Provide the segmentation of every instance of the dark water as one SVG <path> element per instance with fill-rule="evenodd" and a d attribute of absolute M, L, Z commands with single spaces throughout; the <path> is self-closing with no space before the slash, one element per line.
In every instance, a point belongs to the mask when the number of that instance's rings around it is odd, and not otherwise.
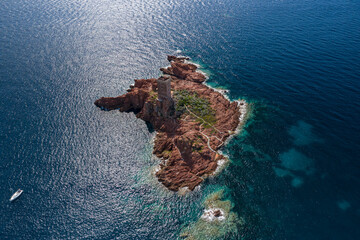
<path fill-rule="evenodd" d="M 234 204 L 234 212 L 246 222 L 238 230 L 220 238 L 231 239 L 360 239 L 360 233 L 360 72 L 360 2 L 335 0 L 303 1 L 234 1 L 230 0 L 216 1 L 103 1 L 95 0 L 83 1 L 3 0 L 0 5 L 0 192 L 0 235 L 2 239 L 178 239 L 181 230 L 198 219 L 202 213 L 204 198 L 220 189 L 225 190 L 225 197 Z M 135 78 L 158 77 L 160 68 L 167 65 L 165 54 L 174 54 L 178 49 L 200 64 L 210 76 L 209 85 L 230 89 L 229 97 L 233 99 L 246 98 L 251 104 L 251 114 L 243 131 L 230 142 L 224 150 L 233 162 L 218 177 L 207 180 L 198 190 L 183 197 L 165 191 L 152 174 L 159 160 L 152 158 L 152 136 L 145 124 L 131 113 L 107 112 L 101 111 L 93 105 L 93 101 L 102 96 L 115 96 L 123 93 Z M 7 200 L 19 188 L 24 189 L 24 194 L 13 204 Z"/>

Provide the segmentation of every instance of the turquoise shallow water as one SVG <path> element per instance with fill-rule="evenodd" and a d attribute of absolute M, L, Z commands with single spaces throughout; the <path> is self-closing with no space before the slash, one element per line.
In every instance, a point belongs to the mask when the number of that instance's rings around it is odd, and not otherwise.
<path fill-rule="evenodd" d="M 231 212 L 237 215 L 236 232 L 233 223 L 219 229 L 220 233 L 211 235 L 216 239 L 358 239 L 360 219 L 359 164 L 360 79 L 359 44 L 360 5 L 358 1 L 234 1 L 230 0 L 202 1 L 79 1 L 3 0 L 0 9 L 0 113 L 0 235 L 2 239 L 177 239 L 188 226 L 200 233 L 204 228 L 196 223 L 205 208 L 204 201 L 223 191 L 222 201 L 231 200 Z M 250 116 L 241 133 L 230 141 L 223 151 L 229 155 L 231 163 L 218 177 L 207 179 L 200 189 L 185 196 L 179 196 L 165 190 L 153 177 L 152 172 L 159 161 L 152 157 L 152 134 L 145 124 L 131 113 L 109 112 L 102 111 L 93 105 L 94 100 L 102 96 L 122 95 L 135 78 L 157 77 L 160 73 L 158 69 L 167 65 L 166 54 L 175 54 L 178 50 L 200 64 L 209 75 L 209 85 L 229 89 L 230 99 L 245 98 L 251 105 Z M 24 189 L 24 194 L 11 205 L 7 199 L 19 188 Z"/>

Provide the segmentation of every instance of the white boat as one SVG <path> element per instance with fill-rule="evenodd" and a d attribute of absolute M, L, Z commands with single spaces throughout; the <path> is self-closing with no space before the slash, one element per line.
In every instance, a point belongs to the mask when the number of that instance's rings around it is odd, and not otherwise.
<path fill-rule="evenodd" d="M 22 194 L 23 190 L 19 189 L 11 196 L 10 201 L 14 201 L 16 199 Z"/>

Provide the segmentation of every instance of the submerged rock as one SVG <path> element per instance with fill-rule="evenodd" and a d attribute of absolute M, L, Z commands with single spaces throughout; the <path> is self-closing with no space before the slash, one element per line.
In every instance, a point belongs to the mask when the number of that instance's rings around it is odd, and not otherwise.
<path fill-rule="evenodd" d="M 224 190 L 220 190 L 215 192 L 207 197 L 204 203 L 205 208 L 204 212 L 201 216 L 196 222 L 192 223 L 186 228 L 181 232 L 180 237 L 189 240 L 208 240 L 225 239 L 230 235 L 239 237 L 239 233 L 245 224 L 245 221 L 235 213 L 232 211 L 233 205 L 230 200 L 224 200 Z"/>

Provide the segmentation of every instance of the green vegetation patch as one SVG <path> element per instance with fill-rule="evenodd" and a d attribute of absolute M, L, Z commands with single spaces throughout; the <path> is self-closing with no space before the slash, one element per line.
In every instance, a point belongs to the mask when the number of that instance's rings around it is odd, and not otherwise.
<path fill-rule="evenodd" d="M 168 150 L 165 150 L 162 152 L 163 158 L 167 159 L 171 157 L 172 153 L 172 152 Z"/>
<path fill-rule="evenodd" d="M 154 91 L 150 91 L 149 94 L 150 95 L 149 98 L 152 103 L 155 103 L 157 98 L 158 98 L 158 94 Z"/>
<path fill-rule="evenodd" d="M 199 96 L 196 92 L 192 92 L 185 90 L 179 90 L 174 92 L 174 98 L 176 105 L 176 111 L 178 115 L 180 115 L 187 111 L 186 107 L 192 112 L 198 116 L 199 117 L 203 119 L 203 120 L 197 118 L 198 121 L 201 122 L 205 121 L 204 127 L 210 127 L 209 124 L 214 125 L 216 122 L 215 111 L 211 106 L 210 102 L 206 99 Z"/>

